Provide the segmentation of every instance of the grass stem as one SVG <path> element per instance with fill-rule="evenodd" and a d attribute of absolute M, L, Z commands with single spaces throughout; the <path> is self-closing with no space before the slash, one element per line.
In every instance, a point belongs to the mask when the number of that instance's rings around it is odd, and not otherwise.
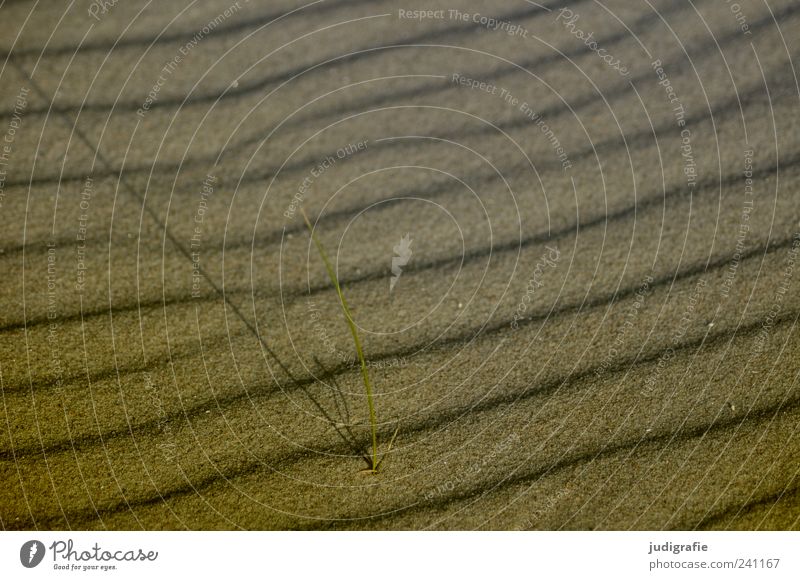
<path fill-rule="evenodd" d="M 300 207 L 300 211 L 309 230 L 311 238 L 324 263 L 329 277 L 335 288 L 347 323 L 351 334 L 360 363 L 362 376 L 367 396 L 372 442 L 372 472 L 377 472 L 379 465 L 377 454 L 377 423 L 371 384 L 361 342 L 347 302 L 341 288 L 335 272 L 321 244 L 317 238 L 312 225 L 304 209 Z"/>

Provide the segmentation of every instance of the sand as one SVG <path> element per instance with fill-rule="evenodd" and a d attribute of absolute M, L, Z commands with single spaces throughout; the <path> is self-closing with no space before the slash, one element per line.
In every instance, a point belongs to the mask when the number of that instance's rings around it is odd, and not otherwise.
<path fill-rule="evenodd" d="M 789 1 L 764 2 L 608 3 L 453 2 L 444 6 L 329 0 L 305 8 L 294 2 L 151 5 L 135 0 L 106 6 L 12 3 L 2 6 L 0 89 L 1 176 L 0 465 L 0 523 L 3 529 L 797 529 L 800 525 L 799 358 L 800 155 L 797 75 L 800 10 Z M 371 429 L 363 383 L 337 295 L 301 221 L 305 209 L 331 258 L 363 341 L 375 395 L 382 466 L 379 475 L 364 474 Z"/>

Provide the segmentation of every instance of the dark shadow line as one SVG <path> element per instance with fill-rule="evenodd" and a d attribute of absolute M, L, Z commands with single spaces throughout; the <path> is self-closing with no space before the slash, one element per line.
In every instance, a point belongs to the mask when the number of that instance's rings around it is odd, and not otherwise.
<path fill-rule="evenodd" d="M 81 389 L 85 388 L 90 384 L 96 388 L 96 383 L 107 381 L 114 381 L 122 377 L 147 372 L 153 372 L 174 362 L 187 360 L 194 356 L 189 352 L 176 353 L 173 349 L 169 357 L 161 354 L 148 356 L 146 363 L 138 361 L 107 368 L 96 369 L 88 372 L 84 369 L 74 373 L 64 373 L 61 377 L 61 390 L 67 391 L 73 388 Z M 40 376 L 19 382 L 7 384 L 3 390 L 6 395 L 20 394 L 27 395 L 32 391 L 37 394 L 46 393 L 57 389 L 58 385 L 53 377 L 49 376 L 44 377 Z M 224 339 L 231 335 L 224 334 L 213 338 Z"/>
<path fill-rule="evenodd" d="M 79 46 L 74 45 L 17 49 L 10 52 L 0 52 L 0 59 L 34 57 L 54 57 L 80 55 L 84 53 L 97 52 L 107 53 L 113 49 L 138 48 L 183 42 L 191 40 L 204 25 L 200 24 L 198 29 L 171 32 L 167 32 L 157 37 L 148 36 L 130 37 L 123 37 L 116 40 L 101 40 L 85 42 Z M 309 18 L 309 12 L 299 12 L 286 16 L 290 10 L 279 10 L 266 13 L 244 20 L 213 29 L 207 34 L 203 36 L 203 40 L 218 38 L 261 27 L 278 18 L 284 16 L 288 18 Z M 370 4 L 369 0 L 328 0 L 308 8 L 307 10 L 313 10 L 315 15 L 348 7 L 349 5 Z"/>
<path fill-rule="evenodd" d="M 113 306 L 110 310 L 109 306 L 85 309 L 83 313 L 79 311 L 67 314 L 59 314 L 58 322 L 73 323 L 83 320 L 132 312 L 141 309 L 164 309 L 171 306 L 184 305 L 199 301 L 206 302 L 220 301 L 220 297 L 216 294 L 206 294 L 199 298 L 192 297 L 187 293 L 167 297 L 165 294 L 162 298 L 146 299 L 133 303 L 125 303 Z M 52 321 L 45 316 L 35 316 L 25 321 L 15 321 L 0 325 L 0 333 L 12 332 L 44 325 L 49 325 Z"/>

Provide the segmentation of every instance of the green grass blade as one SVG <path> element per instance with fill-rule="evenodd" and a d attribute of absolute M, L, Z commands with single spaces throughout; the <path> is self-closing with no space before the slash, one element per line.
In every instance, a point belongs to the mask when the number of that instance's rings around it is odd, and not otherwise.
<path fill-rule="evenodd" d="M 312 225 L 303 208 L 299 209 L 309 230 L 312 240 L 325 265 L 329 277 L 335 288 L 358 355 L 361 367 L 361 372 L 367 396 L 371 428 L 372 442 L 372 469 L 376 472 L 378 467 L 377 450 L 377 425 L 372 388 L 360 339 L 347 302 L 341 288 L 334 270 L 321 244 L 317 238 Z"/>

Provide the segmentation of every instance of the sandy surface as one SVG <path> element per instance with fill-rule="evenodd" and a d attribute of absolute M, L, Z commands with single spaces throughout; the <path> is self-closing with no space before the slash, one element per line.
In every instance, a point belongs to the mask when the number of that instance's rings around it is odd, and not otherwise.
<path fill-rule="evenodd" d="M 692 2 L 446 3 L 327 0 L 306 6 L 292 2 L 118 2 L 102 10 L 85 0 L 64 6 L 23 0 L 0 3 L 0 171 L 0 303 L 0 525 L 5 529 L 792 529 L 800 528 L 800 336 L 797 325 L 800 308 L 800 88 L 793 63 L 800 49 L 800 6 L 789 1 Z M 367 401 L 338 299 L 299 215 L 303 207 L 332 258 L 361 335 L 375 389 L 380 451 L 398 433 L 378 475 L 362 474 L 370 436 Z"/>

